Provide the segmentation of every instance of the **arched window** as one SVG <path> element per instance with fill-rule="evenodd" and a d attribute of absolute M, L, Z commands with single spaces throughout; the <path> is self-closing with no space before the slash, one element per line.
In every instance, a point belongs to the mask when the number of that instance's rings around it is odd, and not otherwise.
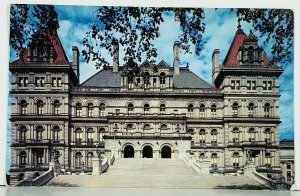
<path fill-rule="evenodd" d="M 249 63 L 253 63 L 254 61 L 254 49 L 251 45 L 248 49 L 248 59 Z"/>
<path fill-rule="evenodd" d="M 216 106 L 214 103 L 211 107 L 211 114 L 212 118 L 215 118 L 216 116 Z"/>
<path fill-rule="evenodd" d="M 53 110 L 54 115 L 59 115 L 60 113 L 60 102 L 57 100 L 56 99 L 53 103 L 53 107 L 54 111 Z"/>
<path fill-rule="evenodd" d="M 75 143 L 76 145 L 80 145 L 82 141 L 82 132 L 81 128 L 76 128 L 75 131 Z"/>
<path fill-rule="evenodd" d="M 217 144 L 217 130 L 216 129 L 212 129 L 211 132 L 211 143 L 213 144 Z"/>
<path fill-rule="evenodd" d="M 148 87 L 150 84 L 150 74 L 147 72 L 145 72 L 144 75 L 144 83 L 145 87 Z"/>
<path fill-rule="evenodd" d="M 144 134 L 150 133 L 150 128 L 151 128 L 149 124 L 144 124 L 143 129 Z"/>
<path fill-rule="evenodd" d="M 100 128 L 99 131 L 99 136 L 98 140 L 101 141 L 103 141 L 103 137 L 105 132 L 105 128 Z"/>
<path fill-rule="evenodd" d="M 89 152 L 87 155 L 87 160 L 86 164 L 88 169 L 92 169 L 92 164 L 93 152 Z"/>
<path fill-rule="evenodd" d="M 237 143 L 240 142 L 240 135 L 239 137 L 240 133 L 238 128 L 234 128 L 232 132 L 233 136 L 232 139 L 233 137 L 233 143 Z"/>
<path fill-rule="evenodd" d="M 134 107 L 132 103 L 129 103 L 128 106 L 128 112 L 129 114 L 133 114 L 134 110 Z"/>
<path fill-rule="evenodd" d="M 75 167 L 76 169 L 80 169 L 83 163 L 82 160 L 82 156 L 81 152 L 76 152 L 75 157 Z"/>
<path fill-rule="evenodd" d="M 160 84 L 162 88 L 165 84 L 166 76 L 166 75 L 163 71 L 160 75 Z"/>
<path fill-rule="evenodd" d="M 27 107 L 28 103 L 24 100 L 23 99 L 20 103 L 20 111 L 22 115 L 26 115 L 27 113 Z"/>
<path fill-rule="evenodd" d="M 150 109 L 150 108 L 149 104 L 144 104 L 144 113 L 148 114 Z"/>
<path fill-rule="evenodd" d="M 21 151 L 19 154 L 19 165 L 23 166 L 27 164 L 27 153 L 25 151 Z"/>
<path fill-rule="evenodd" d="M 193 104 L 189 104 L 187 109 L 188 111 L 188 117 L 192 117 L 193 116 L 193 112 L 194 106 Z"/>
<path fill-rule="evenodd" d="M 38 100 L 37 103 L 37 113 L 38 115 L 42 115 L 44 111 L 44 104 L 42 100 Z"/>
<path fill-rule="evenodd" d="M 254 142 L 257 140 L 255 139 L 256 137 L 254 128 L 249 128 L 248 132 L 249 138 L 249 142 Z"/>
<path fill-rule="evenodd" d="M 211 156 L 211 167 L 217 167 L 217 154 L 215 153 L 214 152 Z"/>
<path fill-rule="evenodd" d="M 204 154 L 203 152 L 199 154 L 199 158 L 202 159 L 206 158 L 205 157 L 205 152 Z"/>
<path fill-rule="evenodd" d="M 94 107 L 92 103 L 89 103 L 88 106 L 88 110 L 87 108 L 88 112 L 87 110 L 88 116 L 89 117 L 93 117 L 93 113 Z"/>
<path fill-rule="evenodd" d="M 232 108 L 232 113 L 234 117 L 237 117 L 238 115 L 238 103 L 234 102 L 236 103 L 233 103 Z"/>
<path fill-rule="evenodd" d="M 264 106 L 264 117 L 268 118 L 269 116 L 270 118 L 270 104 L 268 103 L 267 102 Z"/>
<path fill-rule="evenodd" d="M 87 143 L 88 145 L 92 145 L 94 142 L 94 132 L 93 128 L 88 128 L 87 131 Z"/>
<path fill-rule="evenodd" d="M 127 129 L 127 133 L 133 133 L 134 132 L 133 125 L 134 124 L 129 123 L 131 124 L 127 124 L 126 129 Z"/>
<path fill-rule="evenodd" d="M 265 142 L 267 143 L 271 143 L 272 141 L 272 133 L 270 128 L 266 128 L 264 131 L 265 137 Z"/>
<path fill-rule="evenodd" d="M 168 128 L 166 124 L 161 124 L 160 129 L 161 133 L 166 133 L 168 129 Z"/>
<path fill-rule="evenodd" d="M 160 113 L 165 113 L 166 108 L 165 104 L 161 104 L 160 107 Z"/>
<path fill-rule="evenodd" d="M 272 165 L 272 154 L 270 152 L 266 152 L 265 155 L 265 166 L 267 167 L 271 167 Z"/>
<path fill-rule="evenodd" d="M 205 144 L 206 138 L 206 133 L 205 129 L 201 129 L 199 132 L 199 138 L 200 136 L 199 140 L 201 144 Z"/>
<path fill-rule="evenodd" d="M 101 103 L 99 107 L 100 115 L 101 116 L 105 116 L 105 104 L 103 103 Z"/>
<path fill-rule="evenodd" d="M 43 138 L 43 130 L 44 130 L 42 126 L 37 126 L 36 129 L 36 140 L 42 140 Z"/>
<path fill-rule="evenodd" d="M 249 103 L 248 108 L 248 117 L 253 117 L 254 109 L 254 104 L 253 103 Z"/>
<path fill-rule="evenodd" d="M 61 130 L 59 126 L 54 126 L 52 132 L 53 130 L 53 135 L 52 140 L 55 142 L 59 142 L 59 135 Z"/>
<path fill-rule="evenodd" d="M 82 104 L 81 103 L 77 103 L 76 106 L 76 117 L 81 117 L 82 115 Z"/>
<path fill-rule="evenodd" d="M 26 136 L 27 128 L 25 126 L 21 126 L 19 129 L 19 142 L 25 142 L 26 140 Z"/>
<path fill-rule="evenodd" d="M 201 104 L 199 109 L 200 113 L 200 118 L 204 118 L 205 116 L 205 105 L 203 104 Z"/>
<path fill-rule="evenodd" d="M 239 167 L 239 158 L 240 160 L 239 153 L 238 152 L 234 152 L 232 156 L 233 167 Z"/>

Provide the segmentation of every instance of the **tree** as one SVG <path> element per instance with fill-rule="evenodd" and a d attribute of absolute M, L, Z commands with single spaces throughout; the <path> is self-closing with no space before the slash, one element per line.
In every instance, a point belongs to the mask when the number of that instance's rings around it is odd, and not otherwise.
<path fill-rule="evenodd" d="M 56 31 L 59 27 L 57 11 L 56 13 L 54 5 L 42 5 L 17 4 L 11 5 L 10 12 L 10 45 L 16 52 L 17 56 L 21 56 L 29 43 L 33 42 L 34 44 L 33 35 L 38 31 L 43 31 L 51 34 Z"/>

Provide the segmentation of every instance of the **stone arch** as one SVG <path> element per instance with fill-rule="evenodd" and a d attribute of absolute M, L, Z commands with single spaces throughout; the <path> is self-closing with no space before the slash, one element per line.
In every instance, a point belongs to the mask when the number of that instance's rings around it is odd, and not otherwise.
<path fill-rule="evenodd" d="M 124 143 L 123 150 L 123 158 L 134 158 L 135 153 L 135 149 L 133 144 L 129 143 L 125 144 Z"/>
<path fill-rule="evenodd" d="M 145 158 L 153 158 L 153 147 L 152 145 L 147 143 L 148 144 L 144 144 L 142 148 L 142 157 Z"/>
<path fill-rule="evenodd" d="M 169 143 L 164 143 L 163 145 L 162 143 L 160 150 L 161 158 L 172 158 L 172 145 L 168 144 Z"/>

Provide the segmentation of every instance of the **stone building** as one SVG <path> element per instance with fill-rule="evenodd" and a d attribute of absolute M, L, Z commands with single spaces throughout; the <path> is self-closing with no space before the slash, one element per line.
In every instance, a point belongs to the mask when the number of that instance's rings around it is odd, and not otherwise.
<path fill-rule="evenodd" d="M 259 168 L 277 169 L 280 165 L 279 142 L 278 128 L 281 121 L 278 114 L 279 102 L 279 76 L 284 71 L 270 61 L 261 47 L 257 45 L 258 40 L 251 31 L 247 36 L 239 26 L 223 63 L 219 64 L 219 50 L 215 50 L 212 55 L 212 76 L 213 84 L 209 84 L 186 67 L 181 67 L 179 53 L 180 43 L 175 41 L 173 49 L 174 60 L 172 67 L 164 61 L 154 64 L 146 61 L 139 65 L 141 71 L 138 76 L 130 77 L 125 66 L 119 64 L 119 52 L 117 46 L 113 58 L 113 65 L 103 69 L 82 83 L 79 82 L 79 52 L 76 46 L 72 48 L 73 54 L 72 63 L 68 60 L 57 34 L 37 33 L 37 39 L 28 48 L 19 60 L 10 63 L 10 71 L 12 75 L 12 110 L 11 121 L 12 125 L 11 166 L 10 172 L 12 181 L 20 180 L 28 173 L 46 171 L 53 151 L 56 153 L 62 168 L 73 173 L 81 171 L 91 172 L 92 158 L 99 148 L 109 154 L 113 153 L 116 158 L 182 158 L 189 155 L 197 159 L 205 157 L 211 161 L 211 169 L 215 171 L 234 173 L 242 169 L 248 159 L 252 159 Z"/>

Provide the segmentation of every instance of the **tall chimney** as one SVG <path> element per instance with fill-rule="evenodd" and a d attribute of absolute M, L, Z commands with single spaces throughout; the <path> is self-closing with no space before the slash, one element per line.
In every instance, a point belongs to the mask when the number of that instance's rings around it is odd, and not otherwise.
<path fill-rule="evenodd" d="M 72 46 L 72 52 L 73 56 L 72 67 L 75 73 L 75 74 L 78 78 L 79 80 L 79 51 L 77 46 Z"/>
<path fill-rule="evenodd" d="M 173 59 L 174 57 L 173 63 L 174 71 L 174 75 L 179 75 L 180 73 L 180 62 L 179 55 L 180 43 L 179 41 L 175 41 L 174 43 L 173 50 Z"/>
<path fill-rule="evenodd" d="M 219 60 L 219 49 L 215 49 L 212 55 L 212 82 L 214 85 L 215 81 L 215 80 L 220 71 Z"/>
<path fill-rule="evenodd" d="M 118 72 L 119 64 L 119 45 L 117 41 L 116 41 L 113 46 L 113 72 Z"/>

